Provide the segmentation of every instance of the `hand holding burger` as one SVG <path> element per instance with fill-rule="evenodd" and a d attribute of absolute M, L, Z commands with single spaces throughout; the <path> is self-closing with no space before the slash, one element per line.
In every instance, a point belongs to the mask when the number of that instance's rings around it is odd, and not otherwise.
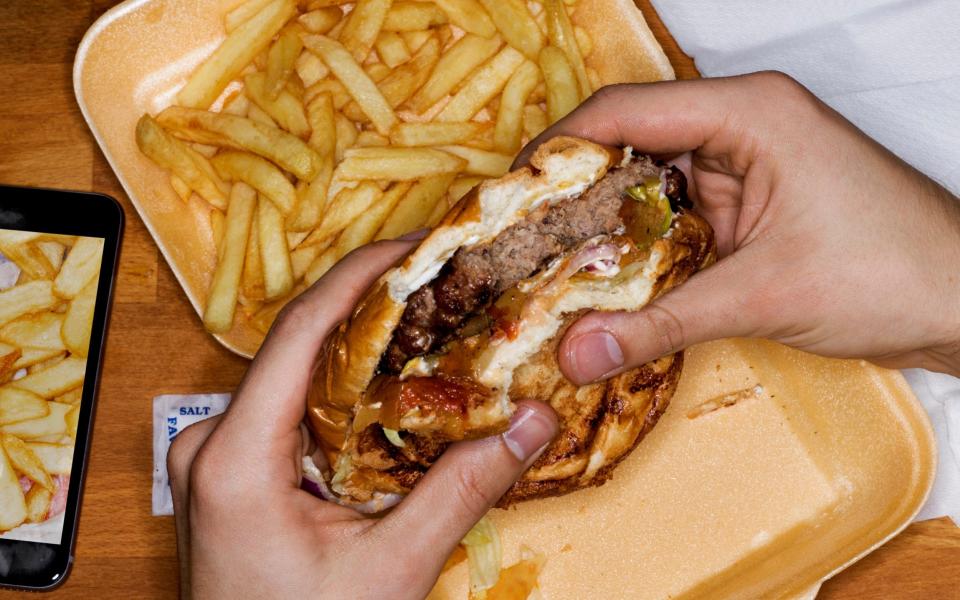
<path fill-rule="evenodd" d="M 175 439 L 167 460 L 173 493 L 181 571 L 181 592 L 184 597 L 221 598 L 421 598 L 429 591 L 454 547 L 531 463 L 557 430 L 553 414 L 539 403 L 523 404 L 504 435 L 453 445 L 409 497 L 385 519 L 371 520 L 352 510 L 322 500 L 301 489 L 301 459 L 312 443 L 302 426 L 304 401 L 318 351 L 326 335 L 348 314 L 363 292 L 382 272 L 416 245 L 413 241 L 380 242 L 351 253 L 312 288 L 284 309 L 224 415 L 190 426 Z"/>
<path fill-rule="evenodd" d="M 720 261 L 635 313 L 592 313 L 571 327 L 559 349 L 559 362 L 566 376 L 579 384 L 607 377 L 699 342 L 726 337 L 763 337 L 824 356 L 865 358 L 888 368 L 920 367 L 960 375 L 960 201 L 862 133 L 793 80 L 781 73 L 760 73 L 738 77 L 607 87 L 533 141 L 518 162 L 523 162 L 538 142 L 557 135 L 578 135 L 604 144 L 631 144 L 643 152 L 671 156 L 687 171 L 689 191 L 698 211 L 714 228 Z"/>

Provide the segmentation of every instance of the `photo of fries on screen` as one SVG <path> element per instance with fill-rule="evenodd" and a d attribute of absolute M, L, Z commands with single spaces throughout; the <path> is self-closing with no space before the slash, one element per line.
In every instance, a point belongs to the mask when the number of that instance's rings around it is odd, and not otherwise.
<path fill-rule="evenodd" d="M 70 477 L 103 249 L 103 239 L 0 229 L 0 538 L 60 543 Z"/>
<path fill-rule="evenodd" d="M 189 76 L 171 105 L 155 115 L 143 114 L 135 131 L 141 152 L 169 172 L 170 185 L 186 204 L 194 193 L 209 205 L 209 224 L 219 257 L 207 291 L 203 320 L 209 332 L 225 333 L 243 319 L 264 335 L 285 303 L 312 284 L 349 251 L 375 240 L 394 238 L 437 223 L 453 204 L 484 179 L 503 176 L 524 144 L 587 98 L 596 87 L 597 75 L 583 62 L 593 46 L 588 33 L 571 23 L 576 0 L 438 0 L 431 2 L 395 0 L 248 0 L 224 15 L 225 40 Z"/>

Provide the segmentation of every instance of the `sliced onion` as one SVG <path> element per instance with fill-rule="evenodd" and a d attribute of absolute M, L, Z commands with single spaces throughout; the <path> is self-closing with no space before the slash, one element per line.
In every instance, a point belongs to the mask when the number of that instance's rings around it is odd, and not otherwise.
<path fill-rule="evenodd" d="M 619 262 L 621 254 L 620 248 L 615 244 L 611 243 L 604 243 L 584 248 L 571 257 L 567 264 L 553 281 L 558 283 L 566 280 L 582 269 L 587 268 L 601 269 L 603 262 L 615 263 Z"/>
<path fill-rule="evenodd" d="M 302 470 L 301 489 L 330 502 L 352 509 L 364 514 L 375 514 L 393 507 L 403 499 L 403 495 L 392 493 L 384 493 L 376 492 L 373 499 L 364 503 L 356 503 L 345 500 L 333 492 L 327 484 L 322 473 L 311 456 L 303 456 L 302 461 Z"/>

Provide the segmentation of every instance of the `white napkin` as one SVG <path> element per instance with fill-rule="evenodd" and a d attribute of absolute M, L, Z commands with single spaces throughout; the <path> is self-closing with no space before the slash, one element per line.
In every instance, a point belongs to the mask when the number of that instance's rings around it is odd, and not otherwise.
<path fill-rule="evenodd" d="M 761 2 L 749 0 L 652 0 L 665 25 L 704 76 L 725 76 L 775 68 L 791 75 L 873 138 L 956 194 L 960 194 L 960 20 L 960 3 L 955 0 L 810 0 L 799 2 L 786 0 Z M 960 379 L 913 369 L 904 373 L 929 413 L 939 440 L 940 460 L 933 492 L 918 520 L 948 515 L 960 522 Z"/>

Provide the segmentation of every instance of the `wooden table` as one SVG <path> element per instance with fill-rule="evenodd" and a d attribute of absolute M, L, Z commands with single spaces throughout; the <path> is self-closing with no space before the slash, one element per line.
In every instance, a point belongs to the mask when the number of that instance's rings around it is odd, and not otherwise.
<path fill-rule="evenodd" d="M 247 362 L 226 351 L 207 335 L 94 141 L 73 99 L 71 69 L 76 47 L 89 25 L 115 2 L 108 0 L 5 0 L 0 9 L 0 183 L 97 191 L 117 197 L 125 207 L 127 220 L 106 355 L 74 568 L 66 584 L 55 593 L 56 597 L 97 598 L 174 598 L 178 591 L 173 518 L 151 517 L 151 399 L 158 394 L 229 391 L 240 379 Z M 825 585 L 821 598 L 938 598 L 959 597 L 955 587 L 960 580 L 960 531 L 945 519 L 912 525 L 893 541 Z M 692 61 L 682 53 L 645 0 L 644 12 L 682 79 L 698 76 Z"/>

